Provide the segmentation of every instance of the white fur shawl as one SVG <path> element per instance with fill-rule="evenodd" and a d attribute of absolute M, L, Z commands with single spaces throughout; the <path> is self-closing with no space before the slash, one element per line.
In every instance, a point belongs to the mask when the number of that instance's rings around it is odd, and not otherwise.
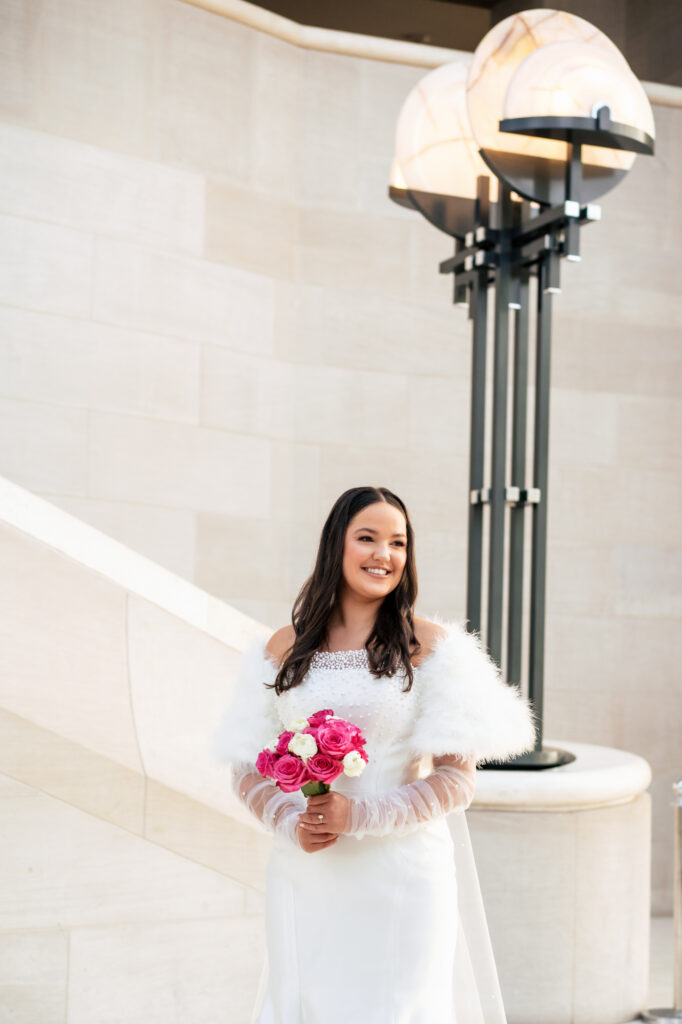
<path fill-rule="evenodd" d="M 445 635 L 436 640 L 434 648 L 415 670 L 414 682 L 417 712 L 408 742 L 411 750 L 418 755 L 458 754 L 475 757 L 477 763 L 504 759 L 533 749 L 535 741 L 535 715 L 531 705 L 516 688 L 505 683 L 478 638 L 455 622 L 444 621 L 433 615 L 433 620 L 445 629 Z M 242 656 L 232 700 L 214 736 L 212 752 L 218 759 L 235 763 L 242 761 L 255 762 L 257 754 L 284 729 L 278 714 L 276 693 L 262 684 L 274 682 L 278 670 L 265 651 L 266 638 L 260 637 L 252 641 Z"/>
<path fill-rule="evenodd" d="M 477 636 L 469 633 L 459 623 L 444 621 L 433 615 L 433 620 L 446 630 L 445 636 L 437 638 L 433 649 L 414 672 L 417 689 L 418 711 L 409 742 L 417 754 L 458 754 L 475 757 L 477 763 L 506 759 L 534 748 L 536 717 L 532 707 L 516 687 L 509 685 L 502 680 L 498 669 Z"/>
<path fill-rule="evenodd" d="M 277 713 L 275 691 L 266 689 L 264 683 L 273 683 L 278 673 L 275 664 L 267 655 L 265 649 L 268 637 L 259 637 L 250 643 L 242 656 L 230 706 L 226 710 L 213 739 L 212 756 L 225 761 L 254 763 L 260 751 L 279 735 L 283 728 Z"/>

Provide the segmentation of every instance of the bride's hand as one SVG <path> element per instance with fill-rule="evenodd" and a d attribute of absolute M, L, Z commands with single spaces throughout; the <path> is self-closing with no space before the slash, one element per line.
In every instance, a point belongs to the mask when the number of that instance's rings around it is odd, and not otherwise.
<path fill-rule="evenodd" d="M 350 825 L 350 799 L 339 793 L 332 790 L 327 793 L 308 797 L 307 802 L 307 810 L 299 817 L 300 827 L 312 835 L 323 833 L 343 834 Z"/>
<path fill-rule="evenodd" d="M 297 828 L 300 846 L 305 852 L 312 853 L 320 851 L 337 842 L 339 837 L 338 834 L 312 831 L 309 827 L 303 824 L 301 820 L 305 815 L 300 814 Z"/>

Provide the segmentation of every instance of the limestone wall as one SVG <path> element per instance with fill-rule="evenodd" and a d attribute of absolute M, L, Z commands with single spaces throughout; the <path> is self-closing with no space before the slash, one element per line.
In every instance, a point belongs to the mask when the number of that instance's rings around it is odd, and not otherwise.
<path fill-rule="evenodd" d="M 405 96 L 425 70 L 396 50 L 393 61 L 311 49 L 177 0 L 22 0 L 5 6 L 0 67 L 0 225 L 5 269 L 0 278 L 0 472 L 262 622 L 277 626 L 288 621 L 293 597 L 309 571 L 323 518 L 342 489 L 363 482 L 388 485 L 404 498 L 414 519 L 421 577 L 420 614 L 464 612 L 468 427 L 469 323 L 451 304 L 450 283 L 435 270 L 450 249 L 446 238 L 385 198 L 395 119 Z M 682 235 L 680 185 L 682 108 L 656 104 L 657 157 L 640 158 L 624 184 L 603 200 L 603 221 L 583 231 L 583 263 L 563 268 L 564 292 L 556 301 L 552 382 L 546 733 L 633 750 L 654 768 L 654 907 L 670 910 L 672 886 L 670 784 L 680 769 L 677 724 L 682 717 L 682 688 L 674 654 L 680 625 L 682 372 L 677 272 Z"/>

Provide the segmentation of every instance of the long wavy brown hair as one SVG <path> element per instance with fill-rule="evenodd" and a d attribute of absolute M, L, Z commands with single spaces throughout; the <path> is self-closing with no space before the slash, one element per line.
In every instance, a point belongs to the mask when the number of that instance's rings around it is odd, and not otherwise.
<path fill-rule="evenodd" d="M 277 695 L 300 684 L 308 670 L 313 653 L 328 643 L 328 626 L 331 615 L 336 605 L 343 576 L 342 568 L 346 533 L 349 523 L 366 506 L 379 502 L 391 503 L 403 513 L 406 525 L 406 563 L 399 583 L 384 599 L 379 608 L 373 630 L 366 642 L 370 671 L 377 677 L 392 676 L 403 667 L 407 679 L 406 692 L 412 688 L 413 670 L 411 658 L 420 648 L 414 631 L 413 614 L 418 588 L 414 549 L 414 533 L 405 505 L 398 496 L 385 487 L 357 487 L 346 490 L 335 502 L 322 529 L 315 565 L 312 573 L 303 585 L 292 607 L 292 622 L 296 637 L 281 666 L 274 683 L 265 685 L 276 690 Z"/>

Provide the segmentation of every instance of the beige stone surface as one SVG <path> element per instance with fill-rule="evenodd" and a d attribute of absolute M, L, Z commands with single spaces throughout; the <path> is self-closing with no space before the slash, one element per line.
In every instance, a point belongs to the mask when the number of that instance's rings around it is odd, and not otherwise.
<path fill-rule="evenodd" d="M 471 837 L 509 1024 L 546 1024 L 546 1020 L 582 1022 L 611 1019 L 630 1020 L 646 1001 L 648 982 L 650 828 L 651 798 L 645 792 L 633 802 L 599 810 L 568 812 L 496 812 L 494 819 L 472 808 L 468 815 Z M 525 892 L 521 904 L 511 897 L 512 890 Z"/>
<path fill-rule="evenodd" d="M 672 539 L 666 544 L 634 545 L 622 546 L 617 550 L 615 558 L 615 569 L 616 599 L 614 603 L 616 614 L 634 616 L 655 617 L 659 616 L 679 618 L 682 613 L 682 590 L 680 583 L 682 568 L 682 551 Z"/>
<path fill-rule="evenodd" d="M 675 619 L 634 617 L 630 619 L 603 616 L 565 615 L 553 614 L 547 653 L 547 674 L 552 686 L 561 686 L 581 698 L 604 682 L 605 673 L 619 680 L 618 691 L 613 694 L 614 710 L 630 698 L 637 707 L 643 679 L 647 680 L 647 690 L 660 699 L 674 687 L 679 669 L 674 641 L 677 628 Z M 657 653 L 656 668 L 652 669 L 652 651 Z"/>
<path fill-rule="evenodd" d="M 53 1024 L 66 1024 L 66 1014 L 68 979 L 69 933 L 61 927 L 50 929 L 0 933 L 0 1015 L 5 1022 L 27 1024 L 44 1024 L 48 1020 Z"/>
<path fill-rule="evenodd" d="M 203 248 L 204 177 L 199 174 L 115 152 L 108 148 L 80 143 L 65 135 L 37 131 L 8 124 L 0 124 L 0 173 L 3 183 L 0 209 L 13 215 L 115 236 L 199 255 Z M 51 28 L 44 25 L 44 32 L 51 35 Z"/>
<path fill-rule="evenodd" d="M 320 472 L 320 447 L 314 443 L 308 445 L 302 443 L 290 444 L 285 441 L 273 441 L 271 448 L 272 453 L 271 498 L 271 516 L 275 521 L 284 520 L 289 523 L 291 532 L 295 534 L 299 530 L 311 534 L 316 532 L 321 507 L 319 502 Z M 292 518 L 290 511 L 294 505 L 300 505 L 300 517 Z M 299 578 L 294 575 L 291 580 Z"/>
<path fill-rule="evenodd" d="M 250 180 L 255 187 L 279 198 L 298 198 L 300 108 L 306 83 L 302 70 L 303 56 L 298 48 L 263 33 L 251 33 L 252 57 L 250 108 L 251 112 L 250 159 Z"/>
<path fill-rule="evenodd" d="M 90 1024 L 95 1019 L 102 1024 L 117 1024 L 122 1021 L 156 1024 L 240 1024 L 247 1021 L 255 994 L 264 944 L 262 923 L 258 918 L 217 915 L 200 920 L 180 920 L 167 925 L 143 922 L 112 928 L 83 928 L 74 934 L 71 946 L 69 1000 L 69 1024 Z"/>
<path fill-rule="evenodd" d="M 131 704 L 144 774 L 176 791 L 225 811 L 232 803 L 219 788 L 210 749 L 212 738 L 206 723 L 217 722 L 229 699 L 230 687 L 239 658 L 238 652 L 205 635 L 166 611 L 133 595 L 128 595 L 126 633 Z"/>
<path fill-rule="evenodd" d="M 38 89 L 39 53 L 38 47 L 40 15 L 40 10 L 37 6 L 18 3 L 4 6 L 3 11 L 2 58 L 0 62 L 0 108 L 4 121 L 31 121 L 34 115 Z"/>
<path fill-rule="evenodd" d="M 92 308 L 95 319 L 128 328 L 225 345 L 231 348 L 268 354 L 273 346 L 275 287 L 271 279 L 237 267 L 227 267 L 218 263 L 181 256 L 161 250 L 145 248 L 98 236 L 94 255 Z"/>
<path fill-rule="evenodd" d="M 250 166 L 250 126 L 245 111 L 249 104 L 253 61 L 253 31 L 180 3 L 159 4 L 158 93 L 149 110 L 159 159 L 165 163 L 198 169 L 205 173 L 220 173 L 240 181 L 247 180 Z"/>
<path fill-rule="evenodd" d="M 239 916 L 245 903 L 241 885 L 111 824 L 2 775 L 0 791 L 13 841 L 5 846 L 0 872 L 4 896 L 0 914 L 1 929 L 73 928 L 198 918 Z"/>
<path fill-rule="evenodd" d="M 55 407 L 47 403 L 0 398 L 0 473 L 20 485 L 44 493 L 59 492 L 72 495 L 81 495 L 87 493 L 88 414 L 86 410 Z"/>
<path fill-rule="evenodd" d="M 295 380 L 294 411 L 296 437 L 306 443 L 360 445 L 367 442 L 378 447 L 404 450 L 408 443 L 408 381 L 406 375 L 343 369 L 321 366 L 299 367 Z"/>
<path fill-rule="evenodd" d="M 272 599 L 278 598 L 285 600 L 297 578 L 291 571 L 291 525 L 288 521 L 248 517 L 241 519 L 208 513 L 198 513 L 196 525 L 196 541 L 197 545 L 196 568 L 197 584 L 227 600 L 229 595 L 239 594 L 245 599 L 254 599 L 264 592 Z M 242 539 L 242 545 L 237 549 L 226 539 L 238 533 Z"/>
<path fill-rule="evenodd" d="M 26 543 L 31 550 L 38 544 L 45 545 L 47 572 L 53 554 L 57 552 L 65 558 L 109 581 L 111 585 L 150 601 L 210 636 L 241 651 L 253 636 L 269 630 L 258 621 L 219 601 L 209 594 L 54 505 L 0 476 L 0 503 L 4 525 L 13 543 Z"/>
<path fill-rule="evenodd" d="M 126 595 L 121 589 L 61 555 L 7 527 L 0 534 L 1 559 L 4 569 L 0 581 L 0 634 L 5 664 L 12 668 L 2 674 L 1 690 L 2 708 L 138 772 L 141 766 L 136 730 L 130 704 L 125 637 Z"/>
<path fill-rule="evenodd" d="M 268 508 L 270 479 L 269 448 L 268 441 L 245 434 L 228 432 L 143 418 L 125 417 L 102 412 L 90 415 L 89 474 L 89 491 L 92 496 L 102 499 L 156 503 L 177 508 L 241 514 L 265 514 Z M 242 482 L 238 488 L 234 484 L 234 477 Z"/>
<path fill-rule="evenodd" d="M 300 362 L 354 369 L 358 367 L 376 372 L 409 374 L 411 382 L 421 374 L 436 375 L 442 379 L 468 380 L 470 343 L 466 314 L 450 309 L 448 297 L 441 307 L 422 301 L 415 302 L 405 295 L 386 301 L 384 297 L 360 286 L 339 289 L 333 285 L 306 285 L 299 286 L 296 292 L 296 356 Z"/>
<path fill-rule="evenodd" d="M 147 147 L 148 115 L 145 100 L 152 82 L 154 32 L 157 28 L 154 4 L 124 0 L 113 9 L 101 3 L 89 3 L 85 0 L 45 0 L 41 7 L 38 59 L 41 63 L 35 126 L 52 133 L 131 153 L 145 153 Z"/>
<path fill-rule="evenodd" d="M 651 806 L 649 794 L 645 794 L 632 805 L 579 816 L 577 821 L 575 890 L 578 936 L 575 958 L 576 998 L 574 1005 L 576 1018 L 584 1021 L 614 1013 L 614 993 L 621 992 L 621 1003 L 617 1010 L 624 1019 L 640 1008 L 648 988 L 649 958 L 646 954 L 649 944 L 650 852 L 649 837 Z M 628 843 L 629 855 L 623 864 L 623 841 Z M 596 847 L 600 851 L 598 868 L 594 862 L 593 851 Z M 608 932 L 609 942 L 603 941 Z"/>
<path fill-rule="evenodd" d="M 237 882 L 245 888 L 246 912 L 250 914 L 262 913 L 262 894 L 264 890 L 266 865 L 271 845 L 271 837 L 249 816 L 249 822 L 241 820 L 246 814 L 238 814 L 239 805 L 234 801 L 228 788 L 227 771 L 218 769 L 215 776 L 224 786 L 216 801 L 229 808 L 229 815 L 214 809 L 152 779 L 147 780 L 146 793 L 145 837 L 154 843 Z"/>
<path fill-rule="evenodd" d="M 0 216 L 0 235 L 2 239 L 5 269 L 0 282 L 0 304 L 85 318 L 90 312 L 92 281 L 92 235 L 88 232 L 4 214 Z"/>
<path fill-rule="evenodd" d="M 404 295 L 409 288 L 410 274 L 409 247 L 410 225 L 402 220 L 374 217 L 348 209 L 339 210 L 325 206 L 321 208 L 301 207 L 299 224 L 299 240 L 296 256 L 296 280 L 310 284 L 355 287 L 362 286 L 385 297 Z"/>
<path fill-rule="evenodd" d="M 204 345 L 202 352 L 201 405 L 203 426 L 263 437 L 295 440 L 296 434 L 297 394 L 295 388 L 297 377 L 296 367 L 293 363 L 250 354 L 216 345 Z"/>
<path fill-rule="evenodd" d="M 195 570 L 195 520 L 193 512 L 187 509 L 165 508 L 159 505 L 149 505 L 132 502 L 111 501 L 51 494 L 50 500 L 55 504 L 80 520 L 89 524 L 135 551 L 143 554 L 157 564 L 185 579 L 193 578 Z"/>
<path fill-rule="evenodd" d="M 223 180 L 209 178 L 206 188 L 206 256 L 213 261 L 238 266 L 287 281 L 293 280 L 295 263 L 295 247 L 298 236 L 298 206 L 290 200 L 281 198 L 280 194 L 254 191 L 253 187 L 238 188 Z M 291 145 L 283 143 L 285 151 L 291 151 Z"/>
<path fill-rule="evenodd" d="M 114 412 L 126 415 L 197 424 L 199 416 L 200 347 L 197 343 L 70 318 L 0 306 L 0 394 L 9 399 L 42 403 L 40 410 L 46 405 Z"/>
<path fill-rule="evenodd" d="M 7 776 L 40 792 L 128 831 L 140 835 L 144 834 L 146 797 L 145 779 L 139 772 L 114 761 L 81 743 L 74 742 L 53 729 L 41 727 L 26 719 L 0 708 L 0 770 Z M 59 721 L 53 724 L 59 729 Z"/>

